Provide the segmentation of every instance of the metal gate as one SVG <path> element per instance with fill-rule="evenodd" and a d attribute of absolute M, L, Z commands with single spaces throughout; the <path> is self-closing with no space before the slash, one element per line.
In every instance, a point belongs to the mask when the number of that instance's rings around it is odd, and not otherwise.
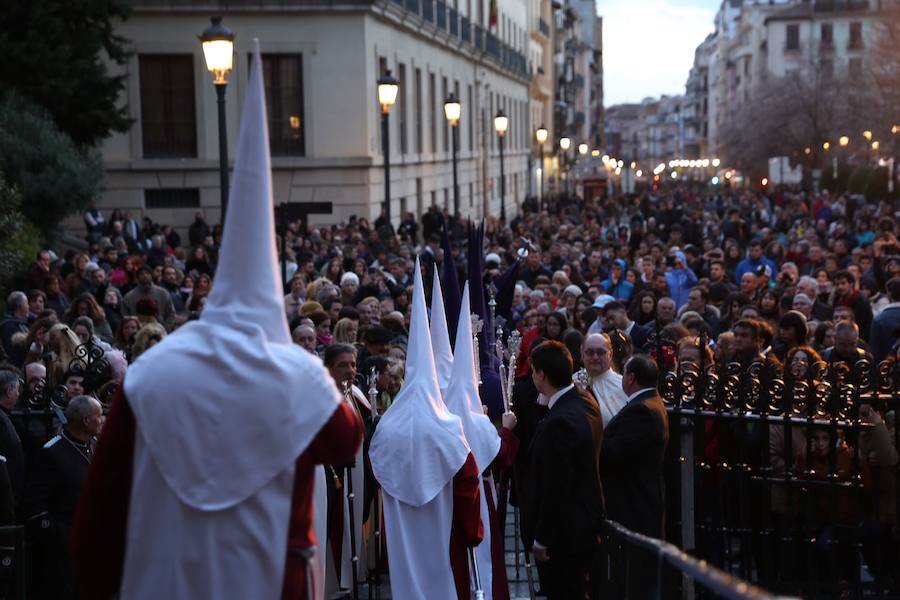
<path fill-rule="evenodd" d="M 776 592 L 815 597 L 900 596 L 897 523 L 900 433 L 893 423 L 900 398 L 900 362 L 892 357 L 876 366 L 862 351 L 855 361 L 818 361 L 799 379 L 760 357 L 749 364 L 708 364 L 682 363 L 663 375 L 660 388 L 669 413 L 670 445 L 666 463 L 667 535 L 678 546 L 736 576 Z"/>

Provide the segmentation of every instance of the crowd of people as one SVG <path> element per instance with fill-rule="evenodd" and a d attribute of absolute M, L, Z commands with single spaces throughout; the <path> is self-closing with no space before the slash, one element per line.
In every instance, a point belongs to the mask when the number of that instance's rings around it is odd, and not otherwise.
<path fill-rule="evenodd" d="M 800 380 L 818 360 L 897 360 L 900 329 L 900 257 L 896 203 L 853 196 L 785 190 L 767 194 L 743 189 L 709 191 L 676 190 L 588 202 L 560 197 L 540 207 L 531 199 L 508 224 L 489 216 L 484 223 L 484 283 L 497 294 L 497 316 L 505 337 L 517 330 L 523 339 L 513 394 L 519 425 L 505 419 L 521 443 L 514 470 L 524 486 L 535 466 L 528 449 L 544 413 L 533 408 L 540 398 L 567 388 L 574 373 L 583 372 L 581 387 L 595 400 L 606 439 L 597 449 L 602 486 L 596 485 L 601 513 L 647 535 L 663 536 L 662 463 L 667 434 L 665 411 L 651 401 L 643 411 L 631 410 L 635 394 L 652 386 L 657 370 L 673 370 L 679 361 L 701 362 L 714 368 L 759 361 Z M 186 234 L 118 210 L 107 216 L 93 208 L 84 215 L 87 233 L 85 250 L 42 250 L 16 290 L 9 293 L 0 331 L 0 450 L 6 470 L 0 514 L 6 523 L 23 523 L 41 516 L 58 535 L 59 554 L 65 555 L 65 539 L 102 417 L 100 412 L 131 363 L 182 325 L 200 317 L 216 281 L 222 230 L 197 215 Z M 402 388 L 405 377 L 416 257 L 420 259 L 429 297 L 435 266 L 447 265 L 464 282 L 471 256 L 464 238 L 471 223 L 433 207 L 420 217 L 405 213 L 396 229 L 382 217 L 373 223 L 357 216 L 338 226 L 289 223 L 280 252 L 285 312 L 293 342 L 322 359 L 336 382 L 352 384 L 371 410 L 383 415 Z M 63 390 L 64 427 L 50 432 L 22 418 L 27 409 L 46 406 L 55 390 Z M 79 346 L 99 347 L 108 366 L 105 380 L 85 382 L 86 373 L 77 367 Z M 873 469 L 896 465 L 896 449 L 880 444 L 867 447 Z M 868 407 L 861 414 L 877 428 L 892 429 L 894 414 Z M 491 285 L 518 263 L 508 301 Z M 545 540 L 522 528 L 538 559 L 547 559 Z M 38 584 L 71 591 L 70 580 L 35 577 Z M 630 425 L 640 433 L 636 443 L 614 433 Z M 543 583 L 573 579 L 542 570 Z M 531 353 L 544 342 L 557 342 L 553 352 Z M 539 384 L 528 369 L 551 374 Z M 487 406 L 499 426 L 502 410 Z M 896 531 L 896 515 L 882 518 Z M 338 588 L 348 585 L 337 568 Z M 58 564 L 44 559 L 42 569 Z"/>

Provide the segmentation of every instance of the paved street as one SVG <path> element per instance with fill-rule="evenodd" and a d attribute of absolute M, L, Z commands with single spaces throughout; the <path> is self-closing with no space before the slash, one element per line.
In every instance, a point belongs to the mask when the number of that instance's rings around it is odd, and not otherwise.
<path fill-rule="evenodd" d="M 514 517 L 511 512 L 507 517 L 506 530 L 506 565 L 510 586 L 510 600 L 529 600 L 527 577 L 522 554 L 521 543 L 514 547 L 514 534 L 515 528 Z M 389 582 L 387 580 L 381 589 L 381 600 L 392 600 Z M 363 584 L 360 591 L 360 598 L 368 598 L 368 590 Z M 517 574 L 515 555 L 517 548 L 520 560 Z"/>

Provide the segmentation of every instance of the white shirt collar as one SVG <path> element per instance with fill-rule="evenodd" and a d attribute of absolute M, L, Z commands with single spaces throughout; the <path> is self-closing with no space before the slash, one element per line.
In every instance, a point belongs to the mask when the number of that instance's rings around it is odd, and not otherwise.
<path fill-rule="evenodd" d="M 574 384 L 571 384 L 566 387 L 558 391 L 553 395 L 549 398 L 548 408 L 551 410 L 558 399 L 569 391 L 574 387 Z"/>
<path fill-rule="evenodd" d="M 638 390 L 629 396 L 627 400 L 627 403 L 629 403 L 633 400 L 638 396 L 648 391 L 649 390 L 653 390 L 653 388 L 643 388 Z"/>

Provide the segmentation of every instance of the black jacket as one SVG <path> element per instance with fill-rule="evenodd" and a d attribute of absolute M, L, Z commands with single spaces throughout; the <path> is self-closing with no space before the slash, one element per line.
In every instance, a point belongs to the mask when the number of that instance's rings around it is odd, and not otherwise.
<path fill-rule="evenodd" d="M 655 390 L 648 389 L 632 400 L 607 424 L 604 434 L 600 462 L 600 476 L 605 494 L 608 519 L 616 521 L 633 531 L 657 538 L 662 536 L 665 504 L 664 495 L 663 465 L 668 436 L 667 414 L 661 399 Z"/>
<path fill-rule="evenodd" d="M 24 453 L 21 440 L 6 410 L 0 409 L 0 455 L 5 457 L 8 474 L 14 497 L 16 506 L 21 502 L 24 489 L 25 475 Z"/>
<path fill-rule="evenodd" d="M 598 469 L 603 432 L 602 416 L 595 400 L 573 388 L 558 399 L 538 426 L 530 450 L 529 474 L 523 509 L 523 536 L 529 548 L 535 540 L 548 548 L 551 556 L 576 556 L 598 549 L 602 522 L 605 517 L 603 494 Z"/>

